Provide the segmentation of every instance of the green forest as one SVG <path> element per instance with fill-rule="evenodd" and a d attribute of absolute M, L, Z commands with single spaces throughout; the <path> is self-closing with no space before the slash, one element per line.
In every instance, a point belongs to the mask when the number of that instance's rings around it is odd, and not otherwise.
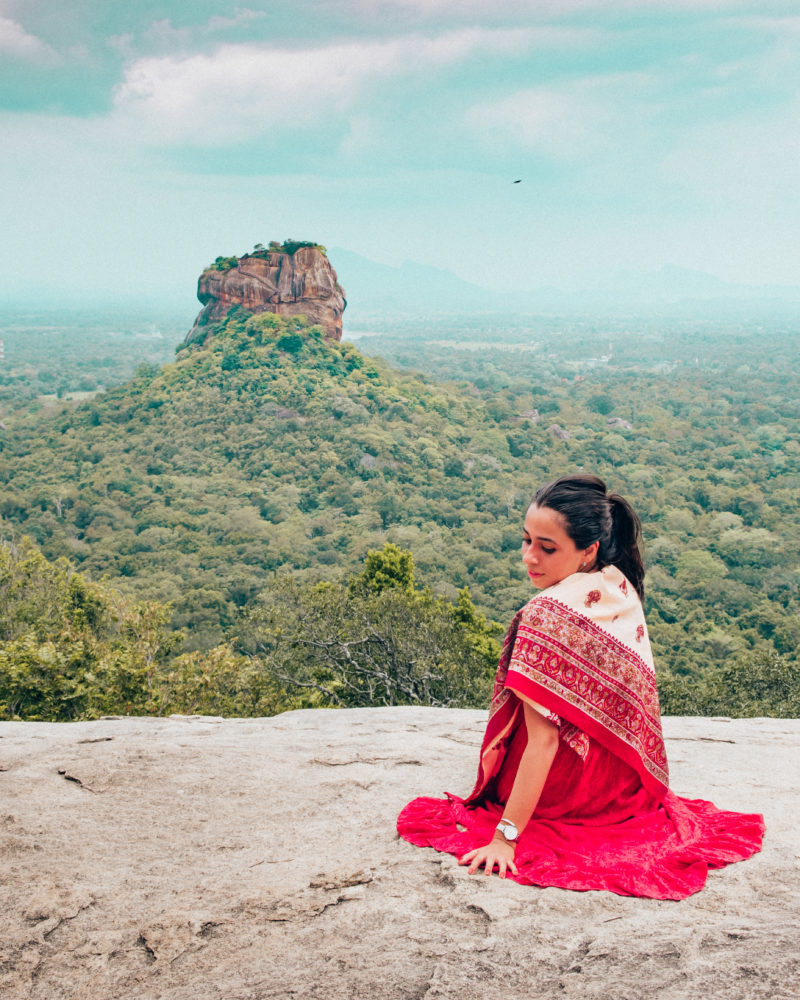
<path fill-rule="evenodd" d="M 477 318 L 436 326 L 413 322 L 363 340 L 372 358 L 347 343 L 332 343 L 302 320 L 233 311 L 205 347 L 184 347 L 170 364 L 141 364 L 133 378 L 82 401 L 49 398 L 8 382 L 0 449 L 3 633 L 0 637 L 0 708 L 8 718 L 78 718 L 114 711 L 262 714 L 309 705 L 400 704 L 484 705 L 505 622 L 531 595 L 519 558 L 522 517 L 537 484 L 580 467 L 598 473 L 633 502 L 645 526 L 648 619 L 666 712 L 798 715 L 800 413 L 798 331 L 674 324 L 661 330 L 634 321 L 613 327 L 553 319 L 514 323 Z"/>
<path fill-rule="evenodd" d="M 152 313 L 145 309 L 99 309 L 87 316 L 83 309 L 52 309 L 0 310 L 0 341 L 3 345 L 3 357 L 0 361 L 0 420 L 22 407 L 36 411 L 53 407 L 61 400 L 80 400 L 89 398 L 104 388 L 121 384 L 131 378 L 140 364 L 161 365 L 174 358 L 175 346 L 185 338 L 185 317 L 166 309 L 159 313 L 156 322 Z"/>

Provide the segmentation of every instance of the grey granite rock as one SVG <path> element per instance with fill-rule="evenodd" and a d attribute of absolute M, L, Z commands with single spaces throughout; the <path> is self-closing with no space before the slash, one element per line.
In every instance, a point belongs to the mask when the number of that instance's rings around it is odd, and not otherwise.
<path fill-rule="evenodd" d="M 711 798 L 721 807 L 766 813 L 767 836 L 762 854 L 710 875 L 706 890 L 680 903 L 528 887 L 468 873 L 451 858 L 398 841 L 393 827 L 398 810 L 413 796 L 471 789 L 485 717 L 483 712 L 404 708 L 289 713 L 272 719 L 129 718 L 72 724 L 0 723 L 0 855 L 3 859 L 0 922 L 0 995 L 9 1000 L 265 1000 L 269 998 L 440 998 L 516 1000 L 558 997 L 732 1000 L 796 998 L 800 980 L 798 720 L 665 719 L 674 788 L 679 794 Z"/>

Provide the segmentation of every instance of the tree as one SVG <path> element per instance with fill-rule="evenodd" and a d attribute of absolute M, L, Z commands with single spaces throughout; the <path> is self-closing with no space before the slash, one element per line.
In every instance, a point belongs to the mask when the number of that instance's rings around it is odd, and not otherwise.
<path fill-rule="evenodd" d="M 443 469 L 445 476 L 452 477 L 460 477 L 464 475 L 464 465 L 460 458 L 454 456 L 445 461 Z"/>
<path fill-rule="evenodd" d="M 289 333 L 278 338 L 277 345 L 278 348 L 294 355 L 298 354 L 306 343 L 306 339 L 298 333 Z"/>
<path fill-rule="evenodd" d="M 609 414 L 614 408 L 614 401 L 609 395 L 602 393 L 593 395 L 587 400 L 587 407 L 598 414 L 605 415 Z"/>
<path fill-rule="evenodd" d="M 17 546 L 0 545 L 0 713 L 11 718 L 65 720 L 122 711 L 157 712 L 156 675 L 183 637 L 169 627 L 171 609 L 155 602 L 136 603 L 105 586 L 91 582 L 63 559 L 50 563 L 26 538 Z"/>
<path fill-rule="evenodd" d="M 388 542 L 382 551 L 369 551 L 361 574 L 341 583 L 302 584 L 288 578 L 263 595 L 262 601 L 245 617 L 238 639 L 241 650 L 256 657 L 268 677 L 281 684 L 290 699 L 302 694 L 302 706 L 430 705 L 471 706 L 486 704 L 500 650 L 497 638 L 500 629 L 477 612 L 467 590 L 460 591 L 456 606 L 426 590 L 414 590 L 413 560 L 410 553 Z"/>
<path fill-rule="evenodd" d="M 352 585 L 378 595 L 385 590 L 392 588 L 410 594 L 414 588 L 414 566 L 412 553 L 388 541 L 382 550 L 369 550 L 364 561 L 364 568 L 361 574 L 353 578 Z"/>

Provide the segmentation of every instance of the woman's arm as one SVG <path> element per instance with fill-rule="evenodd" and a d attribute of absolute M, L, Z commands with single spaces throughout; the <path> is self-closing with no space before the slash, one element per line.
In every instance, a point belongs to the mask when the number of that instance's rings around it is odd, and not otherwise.
<path fill-rule="evenodd" d="M 511 821 L 521 833 L 529 821 L 535 809 L 558 747 L 559 732 L 557 726 L 545 718 L 528 703 L 523 702 L 524 720 L 527 732 L 527 744 L 523 752 L 508 800 L 502 816 Z M 487 845 L 469 852 L 459 860 L 459 864 L 470 864 L 469 875 L 482 865 L 485 865 L 485 874 L 490 875 L 497 864 L 499 876 L 504 878 L 507 869 L 518 875 L 514 859 L 515 845 L 506 841 L 502 834 L 496 833 Z"/>

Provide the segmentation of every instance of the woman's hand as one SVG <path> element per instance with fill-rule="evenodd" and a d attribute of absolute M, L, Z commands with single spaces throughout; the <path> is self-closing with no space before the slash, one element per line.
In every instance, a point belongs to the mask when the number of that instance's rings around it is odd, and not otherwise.
<path fill-rule="evenodd" d="M 518 870 L 514 861 L 515 846 L 498 836 L 485 846 L 471 851 L 458 860 L 459 865 L 471 864 L 467 872 L 471 875 L 483 864 L 486 876 L 491 875 L 496 864 L 500 878 L 505 878 L 507 870 L 518 876 Z"/>

